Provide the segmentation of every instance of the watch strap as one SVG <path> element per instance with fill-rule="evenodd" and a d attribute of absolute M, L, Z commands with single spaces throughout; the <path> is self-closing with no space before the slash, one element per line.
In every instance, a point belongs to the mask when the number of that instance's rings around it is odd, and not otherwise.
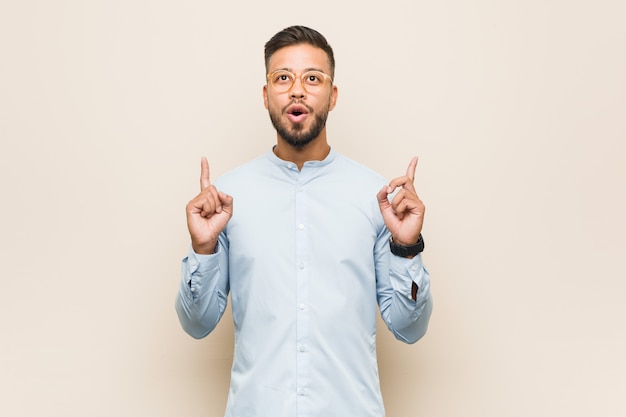
<path fill-rule="evenodd" d="M 425 245 L 424 240 L 420 233 L 418 240 L 415 244 L 407 246 L 401 245 L 394 243 L 391 237 L 389 241 L 391 253 L 395 255 L 402 257 L 407 257 L 414 256 L 420 253 L 424 250 Z"/>

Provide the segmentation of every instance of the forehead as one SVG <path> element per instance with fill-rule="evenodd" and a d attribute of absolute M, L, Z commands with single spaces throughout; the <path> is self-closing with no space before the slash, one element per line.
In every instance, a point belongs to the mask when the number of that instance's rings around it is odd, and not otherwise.
<path fill-rule="evenodd" d="M 296 72 L 308 69 L 320 69 L 326 73 L 330 73 L 330 68 L 326 52 L 319 48 L 308 44 L 297 44 L 278 49 L 271 57 L 269 61 L 269 72 L 279 69 L 290 69 Z"/>

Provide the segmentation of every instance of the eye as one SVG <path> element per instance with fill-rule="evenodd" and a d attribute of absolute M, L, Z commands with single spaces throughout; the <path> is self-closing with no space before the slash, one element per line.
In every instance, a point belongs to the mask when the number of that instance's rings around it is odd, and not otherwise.
<path fill-rule="evenodd" d="M 325 80 L 324 75 L 324 74 L 317 71 L 313 71 L 311 72 L 307 72 L 304 76 L 304 82 L 308 85 L 315 85 L 315 86 L 323 84 Z"/>
<path fill-rule="evenodd" d="M 273 79 L 273 83 L 280 84 L 278 85 L 286 84 L 290 84 L 294 78 L 293 74 L 290 73 L 286 71 L 278 71 L 276 72 L 275 72 L 272 79 Z"/>

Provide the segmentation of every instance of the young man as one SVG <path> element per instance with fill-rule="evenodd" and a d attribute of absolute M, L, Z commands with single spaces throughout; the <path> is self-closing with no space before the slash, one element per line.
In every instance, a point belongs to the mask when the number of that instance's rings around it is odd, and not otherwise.
<path fill-rule="evenodd" d="M 277 133 L 277 143 L 270 152 L 224 175 L 213 184 L 210 179 L 207 159 L 201 159 L 201 193 L 187 204 L 187 219 L 192 249 L 183 262 L 183 274 L 175 307 L 184 330 L 199 339 L 211 332 L 223 314 L 230 292 L 235 332 L 235 347 L 226 417 L 348 417 L 383 417 L 384 411 L 379 384 L 375 342 L 377 304 L 385 323 L 398 339 L 413 344 L 425 334 L 432 308 L 428 274 L 421 261 L 424 207 L 412 184 L 418 158 L 412 159 L 405 175 L 386 182 L 381 176 L 332 150 L 327 142 L 325 121 L 336 103 L 338 91 L 333 81 L 335 63 L 332 50 L 321 33 L 298 25 L 279 32 L 265 46 L 267 82 L 263 89 L 264 102 Z"/>

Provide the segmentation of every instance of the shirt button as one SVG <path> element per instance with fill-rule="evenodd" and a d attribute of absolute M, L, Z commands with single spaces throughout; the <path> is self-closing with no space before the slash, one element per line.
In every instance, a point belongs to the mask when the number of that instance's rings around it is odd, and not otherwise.
<path fill-rule="evenodd" d="M 304 310 L 306 307 L 307 306 L 303 303 L 299 305 L 299 308 L 302 310 Z"/>
<path fill-rule="evenodd" d="M 301 230 L 305 228 L 304 224 L 299 224 L 298 226 L 298 230 L 299 229 Z"/>
<path fill-rule="evenodd" d="M 417 267 L 415 266 L 413 266 L 409 269 L 412 269 L 410 270 L 414 272 L 417 271 Z"/>
<path fill-rule="evenodd" d="M 301 396 L 305 396 L 306 394 L 306 390 L 303 388 L 302 387 L 299 391 L 299 395 Z"/>
<path fill-rule="evenodd" d="M 304 264 L 302 263 L 301 262 L 298 266 L 299 269 L 304 269 Z"/>
<path fill-rule="evenodd" d="M 301 352 L 305 352 L 306 350 L 305 346 L 300 346 L 299 351 Z"/>

